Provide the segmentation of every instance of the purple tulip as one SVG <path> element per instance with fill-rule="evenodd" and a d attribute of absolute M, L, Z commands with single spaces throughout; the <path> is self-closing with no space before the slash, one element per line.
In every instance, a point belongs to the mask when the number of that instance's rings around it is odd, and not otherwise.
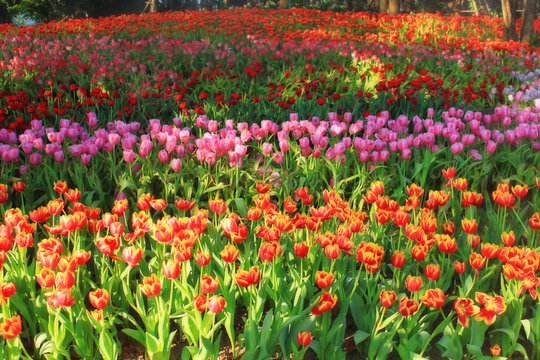
<path fill-rule="evenodd" d="M 54 154 L 55 161 L 58 162 L 63 162 L 64 158 L 64 153 L 61 149 L 60 151 L 56 151 Z"/>
<path fill-rule="evenodd" d="M 42 160 L 42 158 L 41 154 L 37 153 L 33 153 L 32 155 L 31 153 L 29 160 L 31 164 L 35 166 L 40 164 Z"/>

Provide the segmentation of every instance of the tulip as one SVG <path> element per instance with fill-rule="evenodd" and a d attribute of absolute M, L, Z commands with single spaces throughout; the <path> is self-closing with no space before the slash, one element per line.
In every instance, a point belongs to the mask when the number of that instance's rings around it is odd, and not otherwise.
<path fill-rule="evenodd" d="M 156 275 L 152 274 L 148 277 L 144 277 L 143 279 L 143 283 L 138 285 L 141 291 L 144 295 L 149 296 L 149 297 L 158 295 L 161 291 L 161 285 L 160 281 Z"/>
<path fill-rule="evenodd" d="M 440 277 L 441 273 L 440 266 L 437 264 L 429 264 L 431 265 L 427 265 L 424 270 L 424 275 L 429 279 L 435 281 Z"/>
<path fill-rule="evenodd" d="M 396 268 L 402 268 L 405 264 L 406 259 L 405 255 L 402 251 L 396 250 L 393 255 L 392 254 L 391 261 L 392 265 Z"/>
<path fill-rule="evenodd" d="M 401 315 L 404 316 L 408 316 L 413 315 L 417 312 L 419 308 L 419 304 L 417 300 L 412 299 L 408 299 L 405 295 L 400 301 L 399 306 L 399 310 Z"/>
<path fill-rule="evenodd" d="M 95 308 L 100 310 L 104 309 L 107 305 L 109 301 L 110 297 L 108 291 L 105 289 L 97 289 L 97 290 L 89 293 L 89 298 L 90 302 Z"/>
<path fill-rule="evenodd" d="M 328 273 L 324 271 L 317 271 L 315 275 L 315 281 L 317 285 L 320 289 L 324 289 L 332 285 L 332 284 L 334 280 L 334 275 L 330 273 Z"/>
<path fill-rule="evenodd" d="M 8 317 L 4 317 L 3 321 L 0 324 L 0 334 L 3 338 L 8 339 L 12 339 L 18 336 L 22 329 L 22 325 L 21 320 L 19 315 Z"/>
<path fill-rule="evenodd" d="M 427 290 L 425 294 L 420 299 L 424 305 L 434 308 L 438 309 L 444 306 L 445 298 L 444 292 L 440 289 L 436 288 L 438 289 L 431 289 Z"/>
<path fill-rule="evenodd" d="M 422 278 L 418 276 L 414 276 L 410 275 L 406 278 L 405 284 L 407 288 L 408 289 L 412 292 L 415 292 L 421 289 L 422 285 Z"/>
<path fill-rule="evenodd" d="M 304 332 L 298 332 L 297 335 L 297 340 L 299 344 L 305 347 L 309 346 L 310 345 L 312 340 L 312 336 L 310 332 L 306 331 Z"/>
<path fill-rule="evenodd" d="M 165 262 L 162 263 L 162 272 L 165 277 L 172 280 L 177 279 L 179 276 L 181 271 L 180 264 L 179 262 L 173 259 L 170 259 Z"/>
<path fill-rule="evenodd" d="M 208 301 L 207 307 L 209 311 L 215 314 L 217 314 L 221 312 L 226 305 L 226 302 L 224 298 L 220 296 L 212 296 Z"/>
<path fill-rule="evenodd" d="M 383 307 L 387 308 L 389 307 L 396 301 L 397 297 L 396 293 L 394 291 L 390 291 L 383 289 L 379 297 L 379 301 L 380 301 Z"/>
<path fill-rule="evenodd" d="M 124 247 L 122 250 L 122 257 L 123 261 L 131 267 L 137 267 L 143 255 L 143 250 L 141 249 L 137 249 L 131 246 L 129 247 Z"/>
<path fill-rule="evenodd" d="M 219 286 L 219 278 L 213 278 L 210 276 L 204 276 L 202 279 L 200 287 L 201 287 L 201 291 L 205 294 L 209 294 L 215 292 Z"/>

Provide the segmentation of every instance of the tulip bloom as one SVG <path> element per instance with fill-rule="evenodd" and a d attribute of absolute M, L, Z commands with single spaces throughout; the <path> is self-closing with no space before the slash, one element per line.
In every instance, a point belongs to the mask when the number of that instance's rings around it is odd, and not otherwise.
<path fill-rule="evenodd" d="M 437 264 L 429 264 L 428 266 L 427 264 L 424 270 L 424 274 L 428 279 L 436 281 L 440 276 L 441 274 L 440 266 Z"/>
<path fill-rule="evenodd" d="M 522 186 L 520 185 L 515 185 L 517 186 L 513 186 L 511 190 L 514 195 L 514 196 L 519 197 L 519 198 L 524 197 L 527 195 L 528 191 L 529 190 L 527 185 Z"/>
<path fill-rule="evenodd" d="M 445 300 L 445 296 L 443 291 L 441 289 L 435 288 L 437 289 L 431 289 L 427 290 L 425 294 L 420 299 L 424 305 L 434 308 L 441 308 L 444 304 Z"/>
<path fill-rule="evenodd" d="M 13 187 L 14 191 L 19 192 L 23 192 L 25 190 L 26 186 L 24 182 L 17 182 L 13 184 Z"/>
<path fill-rule="evenodd" d="M 199 251 L 197 251 L 196 260 L 197 264 L 202 267 L 203 267 L 209 264 L 211 260 L 211 254 L 206 254 Z"/>
<path fill-rule="evenodd" d="M 337 296 L 334 296 L 328 292 L 324 291 L 319 299 L 319 300 L 318 304 L 314 306 L 311 310 L 311 314 L 315 315 L 319 315 L 336 307 L 337 301 L 338 300 Z"/>
<path fill-rule="evenodd" d="M 203 312 L 206 310 L 207 306 L 208 300 L 207 296 L 200 294 L 194 297 L 193 304 L 195 307 L 199 312 Z"/>
<path fill-rule="evenodd" d="M 219 253 L 224 261 L 227 262 L 231 263 L 237 260 L 240 253 L 240 252 L 234 245 L 228 244 L 227 244 L 223 250 Z"/>
<path fill-rule="evenodd" d="M 456 273 L 460 274 L 464 272 L 466 269 L 466 264 L 462 262 L 456 261 L 454 263 L 454 268 Z"/>
<path fill-rule="evenodd" d="M 442 171 L 443 176 L 447 179 L 453 179 L 456 173 L 455 169 L 452 167 L 444 169 Z"/>
<path fill-rule="evenodd" d="M 219 278 L 213 278 L 210 276 L 205 276 L 202 278 L 201 285 L 201 291 L 205 294 L 209 294 L 215 292 L 219 286 Z"/>
<path fill-rule="evenodd" d="M 399 306 L 399 310 L 401 315 L 403 316 L 407 316 L 414 315 L 418 310 L 420 305 L 418 301 L 413 299 L 408 299 L 405 295 L 400 301 Z"/>
<path fill-rule="evenodd" d="M 472 234 L 475 232 L 476 232 L 478 226 L 476 220 L 477 219 L 462 219 L 461 223 L 462 229 L 465 233 Z"/>
<path fill-rule="evenodd" d="M 237 284 L 242 287 L 246 287 L 258 284 L 260 280 L 260 275 L 261 277 L 260 271 L 257 266 L 253 266 L 247 271 L 240 269 L 235 273 L 233 275 Z"/>
<path fill-rule="evenodd" d="M 280 244 L 273 242 L 264 242 L 261 246 L 259 252 L 259 257 L 264 261 L 271 261 L 276 257 L 277 257 L 281 254 L 282 250 L 282 248 Z"/>
<path fill-rule="evenodd" d="M 501 352 L 501 349 L 499 345 L 497 344 L 490 348 L 490 352 L 492 355 L 493 356 L 500 356 Z"/>
<path fill-rule="evenodd" d="M 48 305 L 54 308 L 69 307 L 73 305 L 75 301 L 74 297 L 71 294 L 71 289 L 56 289 L 51 293 L 46 293 L 48 300 Z"/>
<path fill-rule="evenodd" d="M 387 308 L 389 307 L 396 301 L 397 297 L 396 293 L 394 291 L 390 291 L 383 289 L 379 297 L 379 301 L 380 301 L 383 307 Z"/>
<path fill-rule="evenodd" d="M 54 191 L 61 194 L 65 193 L 68 190 L 67 183 L 59 180 L 55 182 L 54 187 Z"/>
<path fill-rule="evenodd" d="M 299 344 L 305 347 L 309 346 L 312 340 L 312 336 L 310 332 L 306 331 L 307 332 L 298 332 L 297 335 L 297 340 Z"/>
<path fill-rule="evenodd" d="M 481 292 L 477 292 L 475 297 L 478 302 L 485 306 L 481 309 L 480 309 L 474 318 L 478 321 L 484 321 L 486 325 L 490 325 L 494 323 L 497 315 L 500 315 L 506 311 L 507 307 L 504 300 L 501 296 L 491 296 Z"/>
<path fill-rule="evenodd" d="M 164 276 L 168 279 L 169 279 L 173 280 L 178 278 L 181 272 L 180 263 L 174 259 L 170 259 L 162 263 L 162 272 Z"/>
<path fill-rule="evenodd" d="M 515 241 L 515 233 L 512 231 L 508 232 L 510 233 L 504 232 L 501 235 L 501 240 L 504 246 L 510 246 L 514 245 Z"/>
<path fill-rule="evenodd" d="M 152 274 L 148 277 L 144 277 L 143 279 L 143 283 L 138 285 L 142 293 L 147 296 L 154 296 L 158 295 L 161 291 L 161 284 L 159 278 L 155 275 L 157 274 Z"/>
<path fill-rule="evenodd" d="M 423 261 L 425 258 L 429 249 L 430 248 L 426 245 L 415 245 L 411 250 L 411 256 L 417 261 Z"/>
<path fill-rule="evenodd" d="M 382 259 L 384 255 L 384 247 L 374 243 L 368 242 L 363 241 L 359 246 L 356 251 L 357 262 L 362 262 L 365 266 L 367 271 L 372 272 L 376 272 L 381 267 Z"/>
<path fill-rule="evenodd" d="M 463 298 L 457 298 L 454 302 L 454 308 L 458 316 L 458 320 L 460 324 L 464 327 L 468 327 L 469 323 L 469 317 L 476 315 L 480 311 L 479 307 L 475 305 L 473 299 Z"/>
<path fill-rule="evenodd" d="M 215 314 L 217 314 L 221 312 L 225 306 L 226 302 L 224 298 L 220 296 L 212 296 L 208 301 L 207 307 L 209 311 Z"/>
<path fill-rule="evenodd" d="M 315 275 L 315 281 L 317 285 L 320 289 L 324 289 L 332 285 L 332 284 L 334 280 L 334 275 L 330 273 L 328 273 L 324 271 L 317 271 Z"/>
<path fill-rule="evenodd" d="M 487 259 L 480 254 L 473 252 L 472 252 L 469 257 L 469 263 L 471 267 L 478 270 L 483 268 L 484 267 Z"/>
<path fill-rule="evenodd" d="M 22 325 L 21 320 L 19 315 L 17 315 L 9 318 L 5 318 L 0 325 L 0 334 L 3 338 L 7 339 L 11 339 L 17 337 L 20 333 L 22 329 Z"/>
<path fill-rule="evenodd" d="M 133 268 L 138 266 L 139 262 L 142 258 L 143 254 L 143 250 L 141 249 L 137 249 L 131 246 L 122 249 L 122 258 L 124 262 L 128 265 Z"/>
<path fill-rule="evenodd" d="M 406 279 L 405 284 L 407 288 L 408 289 L 412 292 L 415 292 L 420 290 L 422 286 L 423 282 L 422 281 L 422 277 L 409 275 Z"/>
<path fill-rule="evenodd" d="M 392 256 L 391 259 L 392 266 L 393 266 L 396 268 L 402 268 L 405 264 L 406 259 L 405 255 L 402 251 L 396 250 Z"/>
<path fill-rule="evenodd" d="M 222 214 L 226 211 L 227 207 L 226 203 L 224 201 L 215 199 L 217 200 L 209 200 L 209 209 L 212 211 L 217 213 L 218 214 Z"/>
<path fill-rule="evenodd" d="M 308 255 L 309 249 L 309 245 L 306 244 L 308 243 L 302 242 L 300 243 L 295 243 L 293 246 L 293 251 L 296 257 L 303 258 Z"/>
<path fill-rule="evenodd" d="M 89 300 L 92 305 L 93 306 L 97 309 L 101 310 L 104 309 L 107 305 L 109 301 L 110 297 L 108 291 L 105 289 L 97 289 L 97 290 L 89 293 Z"/>

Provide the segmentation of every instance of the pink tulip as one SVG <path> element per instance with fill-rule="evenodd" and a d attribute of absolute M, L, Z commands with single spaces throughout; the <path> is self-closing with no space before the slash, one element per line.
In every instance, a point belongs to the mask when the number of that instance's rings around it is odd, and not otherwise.
<path fill-rule="evenodd" d="M 172 170 L 176 172 L 180 170 L 181 166 L 181 160 L 177 158 L 175 158 L 171 160 L 171 166 Z"/>
<path fill-rule="evenodd" d="M 135 159 L 136 154 L 131 150 L 125 150 L 123 151 L 123 155 L 124 161 L 126 161 L 128 163 L 133 163 Z"/>
<path fill-rule="evenodd" d="M 42 158 L 41 154 L 37 153 L 32 153 L 34 154 L 31 154 L 29 159 L 30 163 L 31 164 L 35 166 L 40 164 L 42 160 Z"/>
<path fill-rule="evenodd" d="M 263 142 L 262 150 L 265 155 L 268 155 L 273 152 L 273 145 L 267 142 L 265 142 L 264 144 Z"/>

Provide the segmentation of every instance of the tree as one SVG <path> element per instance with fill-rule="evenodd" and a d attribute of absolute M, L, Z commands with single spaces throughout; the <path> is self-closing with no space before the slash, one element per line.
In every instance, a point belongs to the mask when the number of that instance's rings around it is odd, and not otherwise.
<path fill-rule="evenodd" d="M 399 14 L 400 6 L 400 0 L 388 0 L 388 14 L 391 15 L 397 15 Z"/>
<path fill-rule="evenodd" d="M 517 0 L 501 0 L 503 20 L 503 40 L 506 41 L 512 40 L 513 42 L 518 40 L 515 28 L 516 10 Z"/>
<path fill-rule="evenodd" d="M 536 0 L 524 0 L 523 13 L 523 24 L 521 34 L 521 42 L 526 43 L 530 43 L 534 32 L 534 20 L 536 12 Z"/>
<path fill-rule="evenodd" d="M 0 24 L 6 23 L 10 23 L 12 20 L 12 16 L 10 12 L 8 7 L 8 3 L 4 0 L 0 0 Z"/>
<path fill-rule="evenodd" d="M 379 12 L 384 14 L 387 13 L 388 9 L 388 0 L 379 0 Z"/>

